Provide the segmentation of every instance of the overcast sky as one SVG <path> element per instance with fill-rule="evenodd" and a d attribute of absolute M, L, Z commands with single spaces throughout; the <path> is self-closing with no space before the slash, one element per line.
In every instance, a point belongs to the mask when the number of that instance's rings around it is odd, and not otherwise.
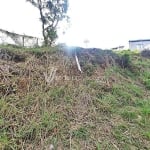
<path fill-rule="evenodd" d="M 71 27 L 67 31 L 66 35 L 60 35 L 59 42 L 65 42 L 69 45 L 73 45 L 84 46 L 83 40 L 87 39 L 90 41 L 89 46 L 92 47 L 108 48 L 115 47 L 121 45 L 128 45 L 128 40 L 141 39 L 150 39 L 150 0 L 70 0 L 70 7 L 69 14 L 71 18 Z M 0 0 L 0 28 L 16 32 L 22 34 L 26 34 L 34 36 L 41 36 L 41 24 L 39 20 L 39 14 L 38 10 L 24 0 Z"/>

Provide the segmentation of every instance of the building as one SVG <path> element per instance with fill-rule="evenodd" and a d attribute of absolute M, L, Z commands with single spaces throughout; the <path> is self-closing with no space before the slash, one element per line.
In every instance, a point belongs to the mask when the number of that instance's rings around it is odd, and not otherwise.
<path fill-rule="evenodd" d="M 140 51 L 145 49 L 149 49 L 150 51 L 150 39 L 144 39 L 142 40 L 133 40 L 129 41 L 129 49 L 132 50 L 140 50 Z"/>
<path fill-rule="evenodd" d="M 43 42 L 43 39 L 39 38 L 26 35 L 23 35 L 11 32 L 1 29 L 0 30 L 0 44 L 6 45 L 9 44 L 15 45 L 19 46 L 30 47 L 42 46 Z"/>

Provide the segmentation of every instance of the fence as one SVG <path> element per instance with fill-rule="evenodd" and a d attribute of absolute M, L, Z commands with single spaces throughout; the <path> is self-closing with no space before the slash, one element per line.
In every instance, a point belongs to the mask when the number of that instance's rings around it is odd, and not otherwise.
<path fill-rule="evenodd" d="M 28 47 L 34 47 L 41 46 L 43 43 L 43 39 L 39 38 L 26 35 L 17 34 L 12 32 L 7 31 L 2 29 L 0 29 L 0 44 L 11 44 L 19 46 Z"/>

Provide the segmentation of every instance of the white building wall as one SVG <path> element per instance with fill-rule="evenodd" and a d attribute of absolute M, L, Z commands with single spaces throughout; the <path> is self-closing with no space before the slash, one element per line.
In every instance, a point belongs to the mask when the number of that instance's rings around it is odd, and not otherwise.
<path fill-rule="evenodd" d="M 134 41 L 129 41 L 129 49 L 134 50 L 141 50 L 139 51 L 146 49 L 150 49 L 150 41 L 141 41 L 143 40 L 139 41 L 135 42 L 137 41 L 132 42 Z"/>
<path fill-rule="evenodd" d="M 5 44 L 3 45 L 7 44 L 11 44 L 19 46 L 32 47 L 38 46 L 42 46 L 43 42 L 43 39 L 38 38 L 24 35 L 20 35 L 15 33 L 13 33 L 0 29 L 0 44 Z"/>

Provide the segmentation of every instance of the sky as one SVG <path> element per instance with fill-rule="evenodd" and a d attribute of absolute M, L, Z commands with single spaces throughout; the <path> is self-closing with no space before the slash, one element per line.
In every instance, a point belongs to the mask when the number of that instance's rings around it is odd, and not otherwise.
<path fill-rule="evenodd" d="M 88 38 L 89 42 L 88 47 L 107 48 L 111 48 L 119 46 L 124 46 L 128 47 L 128 40 L 146 39 L 150 39 L 150 21 L 149 17 L 150 13 L 150 0 L 69 0 L 69 10 L 68 14 L 70 17 L 70 27 L 67 29 L 65 34 L 62 34 L 62 29 L 65 27 L 62 25 L 59 31 L 59 37 L 58 42 L 66 43 L 71 46 L 85 46 L 84 40 Z M 33 36 L 41 37 L 41 24 L 39 20 L 39 14 L 38 10 L 24 0 L 0 0 L 0 28 L 15 32 L 21 34 L 25 34 Z"/>

